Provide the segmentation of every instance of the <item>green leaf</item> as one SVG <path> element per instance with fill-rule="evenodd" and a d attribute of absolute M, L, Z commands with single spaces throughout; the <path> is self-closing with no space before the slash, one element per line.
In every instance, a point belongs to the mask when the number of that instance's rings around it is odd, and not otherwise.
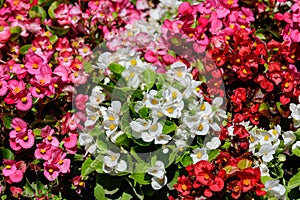
<path fill-rule="evenodd" d="M 126 146 L 124 147 L 129 148 L 130 139 L 128 138 L 126 134 L 123 134 L 118 137 L 117 138 L 114 144 L 118 146 Z"/>
<path fill-rule="evenodd" d="M 252 166 L 252 161 L 248 159 L 243 159 L 238 162 L 238 167 L 242 170 L 248 168 Z"/>
<path fill-rule="evenodd" d="M 123 192 L 122 199 L 123 200 L 131 200 L 133 198 L 130 194 L 124 193 Z"/>
<path fill-rule="evenodd" d="M 69 28 L 64 28 L 52 26 L 46 26 L 47 30 L 49 30 L 52 34 L 56 35 L 57 34 L 58 36 L 62 36 L 66 34 L 71 29 Z"/>
<path fill-rule="evenodd" d="M 269 116 L 270 112 L 269 109 L 270 111 L 270 105 L 269 107 L 268 103 L 264 103 L 266 102 L 260 104 L 258 112 L 265 116 Z"/>
<path fill-rule="evenodd" d="M 300 157 L 300 148 L 298 147 L 292 150 L 292 154 L 297 156 Z"/>
<path fill-rule="evenodd" d="M 26 45 L 25 45 L 20 48 L 20 54 L 23 55 L 27 54 L 28 51 L 31 46 L 30 44 Z"/>
<path fill-rule="evenodd" d="M 163 128 L 162 133 L 164 134 L 168 134 L 176 130 L 177 128 L 176 124 L 174 122 L 167 120 L 164 125 Z"/>
<path fill-rule="evenodd" d="M 121 74 L 125 69 L 126 68 L 121 65 L 116 63 L 111 63 L 108 67 L 113 73 L 117 74 Z"/>
<path fill-rule="evenodd" d="M 155 82 L 156 76 L 155 72 L 151 69 L 147 68 L 149 69 L 145 69 L 142 74 L 143 78 L 145 82 L 148 87 L 148 89 L 152 88 Z"/>
<path fill-rule="evenodd" d="M 35 137 L 41 136 L 41 129 L 33 129 L 33 133 Z"/>
<path fill-rule="evenodd" d="M 2 157 L 5 159 L 12 160 L 14 160 L 14 153 L 9 150 L 10 149 L 5 148 L 1 148 Z"/>
<path fill-rule="evenodd" d="M 96 183 L 96 187 L 94 189 L 94 195 L 97 200 L 103 200 L 107 199 L 105 196 L 105 191 L 101 185 L 97 184 Z"/>
<path fill-rule="evenodd" d="M 142 185 L 146 185 L 150 184 L 150 180 L 145 180 L 145 173 L 134 173 L 132 174 L 128 177 L 134 180 L 134 181 Z"/>
<path fill-rule="evenodd" d="M 181 160 L 182 165 L 185 167 L 189 166 L 189 165 L 193 164 L 193 161 L 191 157 L 189 156 L 191 155 L 186 154 L 186 156 L 185 154 Z"/>
<path fill-rule="evenodd" d="M 93 161 L 91 158 L 86 159 L 84 162 L 83 162 L 81 170 L 81 174 L 83 177 L 86 176 L 94 171 L 95 170 L 90 167 L 90 166 Z"/>
<path fill-rule="evenodd" d="M 32 7 L 31 8 L 29 11 L 29 17 L 32 18 L 41 18 L 42 23 L 43 22 L 47 16 L 47 15 L 46 11 L 40 6 L 36 5 Z"/>
<path fill-rule="evenodd" d="M 214 159 L 220 154 L 220 150 L 216 149 L 213 150 L 212 150 L 208 153 L 209 155 L 209 161 L 213 160 Z"/>
<path fill-rule="evenodd" d="M 149 115 L 149 108 L 145 107 L 143 107 L 138 111 L 141 117 L 143 118 L 147 118 Z"/>
<path fill-rule="evenodd" d="M 255 33 L 256 38 L 257 37 L 261 40 L 266 40 L 266 38 L 263 33 Z"/>
<path fill-rule="evenodd" d="M 49 39 L 53 46 L 54 43 L 55 44 L 58 39 L 57 35 L 52 35 Z"/>
<path fill-rule="evenodd" d="M 297 187 L 300 186 L 300 172 L 299 172 L 293 176 L 289 181 L 287 187 L 288 190 L 292 190 L 292 189 Z"/>
<path fill-rule="evenodd" d="M 93 71 L 94 71 L 94 67 L 91 66 L 93 65 L 89 62 L 85 61 L 83 63 L 84 71 L 89 74 L 90 73 Z"/>
<path fill-rule="evenodd" d="M 56 1 L 54 1 L 51 5 L 48 10 L 48 15 L 49 13 L 50 18 L 55 19 L 55 12 L 54 12 L 57 7 L 58 7 L 59 3 Z"/>
<path fill-rule="evenodd" d="M 10 129 L 11 127 L 12 120 L 12 116 L 7 115 L 3 115 L 3 126 L 4 124 L 5 128 Z"/>
<path fill-rule="evenodd" d="M 17 26 L 13 27 L 11 27 L 10 30 L 11 35 L 10 40 L 12 41 L 16 41 L 14 40 L 18 39 L 19 36 L 22 31 L 21 27 Z"/>

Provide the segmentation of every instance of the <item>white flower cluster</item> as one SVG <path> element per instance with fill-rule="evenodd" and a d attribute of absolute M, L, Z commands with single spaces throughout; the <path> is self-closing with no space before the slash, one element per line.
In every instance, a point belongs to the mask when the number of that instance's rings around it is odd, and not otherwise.
<path fill-rule="evenodd" d="M 265 129 L 254 128 L 249 132 L 250 134 L 250 140 L 249 151 L 252 151 L 254 155 L 261 157 L 264 162 L 268 162 L 272 161 L 274 157 L 272 156 L 274 155 L 276 150 L 278 149 L 280 142 L 279 136 L 281 135 L 281 129 L 280 125 L 276 125 L 274 129 L 270 129 L 269 131 L 263 130 Z"/>
<path fill-rule="evenodd" d="M 223 103 L 223 99 L 219 97 L 213 99 L 212 104 L 205 101 L 198 88 L 201 82 L 194 80 L 190 71 L 184 63 L 178 62 L 172 64 L 166 74 L 156 74 L 154 66 L 141 60 L 138 53 L 134 51 L 127 51 L 123 49 L 113 53 L 107 52 L 100 55 L 98 60 L 99 65 L 94 67 L 106 74 L 106 78 L 103 77 L 99 79 L 105 84 L 110 81 L 105 80 L 113 73 L 110 67 L 112 63 L 121 69 L 120 79 L 115 86 L 126 94 L 127 98 L 124 103 L 119 100 L 114 100 L 113 96 L 107 95 L 102 87 L 96 86 L 92 89 L 86 107 L 86 118 L 85 125 L 87 132 L 96 126 L 99 130 L 99 134 L 104 134 L 113 144 L 119 136 L 126 134 L 130 138 L 148 143 L 152 142 L 157 145 L 163 145 L 163 148 L 168 149 L 167 145 L 174 145 L 170 149 L 180 151 L 189 146 L 188 142 L 196 136 L 205 136 L 212 132 L 221 130 L 219 124 L 221 124 L 223 119 L 227 117 L 225 111 L 220 107 Z M 125 160 L 120 159 L 121 153 L 104 150 L 99 147 L 97 152 L 101 152 L 105 155 L 103 161 L 103 172 L 113 174 L 125 171 L 128 166 Z M 208 151 L 218 148 L 221 143 L 219 138 L 210 134 L 210 139 L 203 148 L 195 149 L 191 156 L 195 163 L 200 159 L 208 160 Z M 152 188 L 157 189 L 166 184 L 166 180 L 165 171 L 163 163 L 158 161 L 155 167 L 149 169 L 148 173 L 152 175 Z M 95 141 L 96 136 L 90 135 L 84 133 L 80 135 L 80 144 L 85 146 L 85 149 L 90 153 L 96 153 Z M 137 114 L 146 109 L 146 116 L 139 115 L 133 119 L 128 119 L 128 125 L 125 131 L 123 126 L 124 116 L 129 116 L 121 110 L 128 112 L 128 104 L 134 105 L 134 110 Z M 125 91 L 134 91 L 139 90 L 143 96 L 139 101 L 131 99 L 133 93 L 130 94 Z M 163 132 L 167 122 L 172 123 L 173 129 L 169 132 Z M 153 83 L 146 80 L 150 75 Z M 107 100 L 111 100 L 110 106 L 107 105 Z M 171 139 L 175 142 L 171 144 Z"/>
<path fill-rule="evenodd" d="M 290 106 L 291 116 L 290 116 L 293 120 L 295 128 L 299 128 L 300 126 L 300 95 L 298 98 L 299 104 L 295 105 L 297 104 L 291 103 Z"/>
<path fill-rule="evenodd" d="M 164 163 L 161 161 L 156 161 L 156 165 L 152 167 L 149 168 L 147 172 L 154 177 L 151 178 L 151 185 L 153 189 L 158 190 L 162 188 L 167 182 L 167 178 Z"/>

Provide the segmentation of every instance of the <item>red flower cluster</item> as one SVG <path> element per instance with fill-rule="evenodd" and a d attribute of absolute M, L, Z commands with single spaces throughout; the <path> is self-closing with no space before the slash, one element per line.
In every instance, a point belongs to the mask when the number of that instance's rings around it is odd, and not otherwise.
<path fill-rule="evenodd" d="M 267 192 L 261 189 L 265 188 L 260 179 L 260 172 L 259 168 L 250 168 L 252 162 L 242 156 L 235 159 L 228 152 L 222 152 L 219 156 L 211 162 L 202 160 L 195 164 L 187 167 L 188 176 L 183 175 L 178 178 L 178 182 L 174 186 L 178 193 L 179 199 L 190 200 L 198 199 L 196 197 L 206 197 L 206 199 L 221 199 L 222 196 L 228 194 L 234 199 L 238 199 L 246 192 L 248 196 L 251 191 L 253 195 L 262 196 Z M 174 197 L 170 196 L 169 200 L 175 199 Z"/>

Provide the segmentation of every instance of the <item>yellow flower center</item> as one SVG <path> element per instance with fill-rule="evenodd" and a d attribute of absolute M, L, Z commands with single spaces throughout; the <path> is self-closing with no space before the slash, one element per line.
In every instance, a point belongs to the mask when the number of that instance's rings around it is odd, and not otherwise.
<path fill-rule="evenodd" d="M 43 155 L 46 151 L 45 149 L 41 149 L 40 151 Z"/>
<path fill-rule="evenodd" d="M 182 186 L 182 190 L 187 190 L 187 187 L 184 183 Z"/>
<path fill-rule="evenodd" d="M 11 169 L 11 165 L 6 165 L 5 169 L 6 168 L 7 169 Z"/>
<path fill-rule="evenodd" d="M 27 99 L 28 98 L 24 97 L 21 99 L 24 104 L 27 100 Z"/>
<path fill-rule="evenodd" d="M 26 136 L 22 138 L 24 139 L 22 140 L 27 141 L 28 140 L 28 136 Z"/>
<path fill-rule="evenodd" d="M 38 67 L 38 64 L 34 63 L 36 64 L 34 64 L 31 66 L 35 69 L 38 69 L 39 65 Z"/>
<path fill-rule="evenodd" d="M 130 63 L 132 66 L 136 66 L 137 65 L 137 61 L 134 59 L 133 58 L 130 62 Z"/>
<path fill-rule="evenodd" d="M 21 130 L 21 128 L 19 126 L 14 129 L 18 132 L 22 131 Z"/>

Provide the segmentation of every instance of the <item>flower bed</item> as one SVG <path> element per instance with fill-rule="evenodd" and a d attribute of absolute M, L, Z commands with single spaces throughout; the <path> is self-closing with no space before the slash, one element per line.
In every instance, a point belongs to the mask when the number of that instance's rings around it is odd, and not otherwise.
<path fill-rule="evenodd" d="M 148 199 L 153 198 L 174 200 L 181 199 L 300 199 L 300 157 L 300 55 L 299 49 L 300 36 L 299 29 L 300 1 L 263 1 L 229 0 L 189 1 L 169 0 L 165 1 L 127 0 L 70 1 L 38 0 L 0 0 L 0 73 L 1 161 L 0 189 L 1 199 Z"/>

